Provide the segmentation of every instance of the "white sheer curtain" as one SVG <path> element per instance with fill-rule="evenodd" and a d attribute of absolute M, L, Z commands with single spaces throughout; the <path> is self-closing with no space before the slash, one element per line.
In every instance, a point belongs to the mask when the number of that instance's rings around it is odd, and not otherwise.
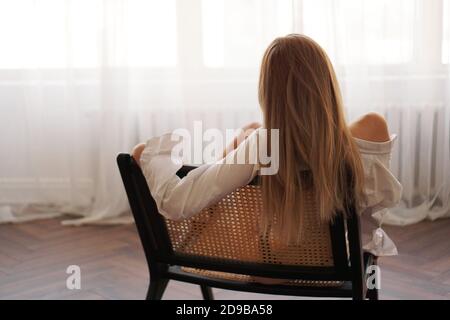
<path fill-rule="evenodd" d="M 67 224 L 130 222 L 128 206 L 115 163 L 116 153 L 129 150 L 137 142 L 179 127 L 192 127 L 194 120 L 201 120 L 204 127 L 233 128 L 260 118 L 257 100 L 257 82 L 259 62 L 265 48 L 274 37 L 292 32 L 300 32 L 311 36 L 326 48 L 336 66 L 343 90 L 349 121 L 364 112 L 376 110 L 385 114 L 393 132 L 399 135 L 392 168 L 404 186 L 404 202 L 384 219 L 388 223 L 403 224 L 450 215 L 450 195 L 450 9 L 449 0 L 166 0 L 39 0 L 0 0 L 0 153 L 0 222 L 20 221 L 72 213 L 78 218 L 65 220 Z"/>
<path fill-rule="evenodd" d="M 312 36 L 327 49 L 338 70 L 349 118 L 371 110 L 385 114 L 392 132 L 399 136 L 393 158 L 393 172 L 404 185 L 403 204 L 384 217 L 384 223 L 403 225 L 417 222 L 426 218 L 433 219 L 450 215 L 450 83 L 449 79 L 450 1 L 434 0 L 421 1 L 399 0 L 364 1 L 356 0 L 302 0 L 301 4 L 304 18 L 297 27 L 299 31 Z"/>

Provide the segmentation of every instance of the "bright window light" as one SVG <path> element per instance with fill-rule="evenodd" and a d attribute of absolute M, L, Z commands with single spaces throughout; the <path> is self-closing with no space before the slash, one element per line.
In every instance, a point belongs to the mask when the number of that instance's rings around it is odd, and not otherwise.
<path fill-rule="evenodd" d="M 445 65 L 450 63 L 450 0 L 444 0 L 443 7 L 443 35 L 442 56 L 442 61 Z"/>
<path fill-rule="evenodd" d="M 379 0 L 375 1 L 361 0 L 303 0 L 303 31 L 318 41 L 336 62 L 343 64 L 356 64 L 360 62 L 366 62 L 374 64 L 398 64 L 411 62 L 413 58 L 413 53 L 415 2 L 408 0 Z M 339 38 L 339 43 L 334 40 Z"/>
<path fill-rule="evenodd" d="M 121 66 L 166 67 L 176 65 L 177 56 L 176 49 L 176 0 L 131 0 L 124 2 L 93 0 L 64 1 L 60 0 L 0 0 L 0 69 L 46 68 L 64 68 L 68 67 L 91 68 L 103 65 Z"/>
<path fill-rule="evenodd" d="M 254 58 L 261 56 L 263 51 L 275 37 L 285 35 L 292 31 L 293 16 L 292 12 L 293 0 L 269 0 L 265 1 L 257 0 L 202 0 L 202 25 L 203 47 L 203 61 L 205 66 L 214 68 L 231 67 L 253 67 L 259 65 L 260 60 Z"/>
<path fill-rule="evenodd" d="M 176 0 L 133 0 L 129 2 L 128 8 L 129 12 L 127 17 L 129 29 L 127 34 L 128 42 L 128 65 L 135 66 L 164 67 L 168 67 L 175 66 L 177 61 L 177 45 Z"/>
<path fill-rule="evenodd" d="M 225 62 L 224 49 L 225 28 L 224 14 L 225 0 L 202 0 L 202 12 L 203 50 L 204 64 L 208 67 L 223 67 Z"/>

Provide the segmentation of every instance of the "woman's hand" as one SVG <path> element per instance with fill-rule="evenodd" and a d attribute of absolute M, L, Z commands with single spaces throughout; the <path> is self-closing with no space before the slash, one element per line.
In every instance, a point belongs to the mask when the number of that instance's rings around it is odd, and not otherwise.
<path fill-rule="evenodd" d="M 239 133 L 233 140 L 226 148 L 223 152 L 222 158 L 225 158 L 229 153 L 237 148 L 252 132 L 261 127 L 261 124 L 257 122 L 252 122 L 240 128 Z"/>
<path fill-rule="evenodd" d="M 258 122 L 254 122 L 250 123 L 241 128 L 243 131 L 250 130 L 254 131 L 255 130 L 261 127 L 261 124 Z"/>

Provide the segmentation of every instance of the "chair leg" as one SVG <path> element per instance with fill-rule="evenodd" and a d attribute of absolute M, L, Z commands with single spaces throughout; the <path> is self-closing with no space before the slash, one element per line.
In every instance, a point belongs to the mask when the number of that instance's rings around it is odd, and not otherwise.
<path fill-rule="evenodd" d="M 369 289 L 368 288 L 367 293 L 366 295 L 367 299 L 372 300 L 379 300 L 379 294 L 378 289 L 374 288 L 375 289 Z"/>
<path fill-rule="evenodd" d="M 371 289 L 367 289 L 366 296 L 367 299 L 372 300 L 379 300 L 379 290 L 375 287 Z M 372 259 L 371 264 L 371 265 L 376 266 L 378 265 L 378 257 L 373 255 L 370 255 Z M 369 255 L 370 254 L 366 252 L 365 254 Z"/>
<path fill-rule="evenodd" d="M 206 286 L 204 285 L 200 285 L 202 294 L 204 300 L 214 300 L 213 292 L 212 291 L 211 287 Z"/>
<path fill-rule="evenodd" d="M 156 280 L 151 280 L 150 283 L 147 294 L 146 299 L 147 300 L 161 300 L 161 299 L 166 288 L 169 280 L 167 279 L 154 279 Z"/>
<path fill-rule="evenodd" d="M 358 300 L 364 300 L 364 299 L 363 295 L 362 295 L 358 293 L 355 294 L 354 292 L 352 298 L 354 300 L 360 301 Z"/>
<path fill-rule="evenodd" d="M 353 281 L 352 286 L 352 299 L 355 300 L 364 300 L 365 298 L 363 286 L 361 282 L 357 279 Z"/>

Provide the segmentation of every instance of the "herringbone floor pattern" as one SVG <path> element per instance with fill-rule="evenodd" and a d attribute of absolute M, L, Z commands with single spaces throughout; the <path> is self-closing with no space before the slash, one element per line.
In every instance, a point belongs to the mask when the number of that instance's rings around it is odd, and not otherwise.
<path fill-rule="evenodd" d="M 52 219 L 14 225 L 0 225 L 0 299 L 144 299 L 149 279 L 145 259 L 134 225 L 122 226 L 61 227 L 60 220 Z M 382 282 L 381 299 L 450 299 L 450 219 L 433 222 L 424 222 L 410 227 L 385 227 L 397 244 L 400 252 L 399 256 L 380 259 Z M 172 281 L 167 289 L 163 299 L 201 299 L 200 291 L 197 286 Z M 213 289 L 217 299 L 283 299 L 288 297 L 252 294 Z M 67 290 L 66 285 L 66 268 L 72 264 L 81 266 L 81 290 Z"/>

